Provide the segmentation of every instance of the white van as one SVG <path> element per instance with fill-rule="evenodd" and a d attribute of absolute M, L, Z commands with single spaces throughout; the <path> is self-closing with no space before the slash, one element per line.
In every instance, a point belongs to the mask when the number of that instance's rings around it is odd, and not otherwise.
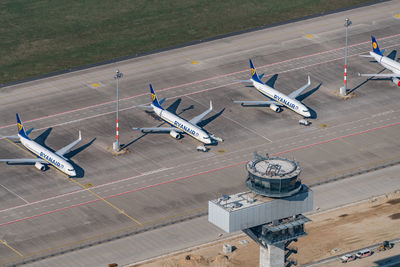
<path fill-rule="evenodd" d="M 356 257 L 359 258 L 367 257 L 368 256 L 372 255 L 372 252 L 368 249 L 363 249 L 365 250 L 361 250 L 356 253 Z"/>

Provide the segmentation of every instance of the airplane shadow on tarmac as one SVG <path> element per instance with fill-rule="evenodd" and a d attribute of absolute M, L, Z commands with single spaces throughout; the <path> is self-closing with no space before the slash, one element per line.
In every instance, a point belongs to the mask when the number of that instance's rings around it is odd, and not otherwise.
<path fill-rule="evenodd" d="M 85 149 L 91 145 L 96 139 L 96 137 L 89 142 L 88 143 L 66 153 L 63 157 L 67 158 L 74 168 L 76 172 L 76 177 L 74 178 L 80 178 L 84 177 L 84 170 L 78 165 L 73 161 L 72 162 L 71 158 Z M 46 140 L 51 132 L 53 128 L 48 128 L 42 133 L 37 137 L 33 140 L 36 142 L 47 149 L 55 153 L 56 151 L 45 144 Z"/>
<path fill-rule="evenodd" d="M 93 138 L 91 141 L 75 149 L 70 151 L 63 156 L 66 158 L 67 158 L 74 168 L 76 172 L 76 176 L 73 178 L 83 178 L 85 173 L 83 168 L 82 168 L 73 161 L 70 159 L 73 157 L 77 154 L 81 152 L 91 145 L 96 139 L 97 138 Z"/>
<path fill-rule="evenodd" d="M 359 88 L 368 82 L 368 81 L 373 80 L 392 80 L 389 78 L 374 78 L 374 76 L 370 77 L 369 77 L 364 81 L 358 85 L 348 91 L 348 94 L 350 94 L 354 92 Z M 378 74 L 382 73 L 385 69 L 385 68 L 383 69 L 376 73 Z"/>
<path fill-rule="evenodd" d="M 50 127 L 43 132 L 37 137 L 34 139 L 32 140 L 35 142 L 49 150 L 53 152 L 55 151 L 53 150 L 46 145 L 45 142 L 51 132 L 53 128 Z"/>
<path fill-rule="evenodd" d="M 71 160 L 71 158 L 85 149 L 91 145 L 96 139 L 96 137 L 89 142 L 88 143 L 66 153 L 63 157 L 67 158 L 74 168 L 76 172 L 76 178 L 82 178 L 84 175 L 84 171 L 81 167 Z M 43 132 L 37 137 L 32 140 L 35 142 L 49 150 L 54 153 L 56 152 L 55 150 L 49 147 L 45 144 L 46 140 L 51 132 L 53 128 L 50 127 Z M 34 165 L 34 163 L 6 163 L 9 165 Z M 47 165 L 46 170 L 49 168 Z"/>
<path fill-rule="evenodd" d="M 185 112 L 186 111 L 194 108 L 194 105 L 191 105 L 186 108 L 182 109 L 180 113 L 176 113 L 176 111 L 181 102 L 181 98 L 179 98 L 171 104 L 166 110 L 179 116 Z M 203 127 L 218 117 L 224 112 L 225 108 L 221 110 L 221 111 L 214 115 L 204 120 L 203 120 L 199 123 L 197 125 L 202 128 Z M 122 144 L 120 149 L 124 149 L 141 139 L 145 136 L 150 133 L 153 134 L 164 134 L 166 133 L 158 132 L 149 132 L 145 133 L 142 133 L 142 135 L 128 143 L 129 144 Z M 162 122 L 162 123 L 155 127 L 160 127 L 165 124 L 166 124 L 166 122 Z M 160 119 L 156 116 L 152 116 L 156 119 L 158 120 Z M 148 114 L 154 114 L 154 113 L 147 111 Z"/>
<path fill-rule="evenodd" d="M 185 111 L 193 109 L 194 107 L 195 106 L 191 105 L 183 109 L 182 110 L 182 111 L 178 113 L 176 112 L 182 100 L 181 98 L 176 99 L 171 105 L 166 108 L 166 110 L 178 116 L 184 113 Z M 150 133 L 153 134 L 164 134 L 166 133 L 158 132 L 145 132 L 147 133 L 142 133 L 142 135 L 126 144 L 121 144 L 121 145 L 120 149 L 124 149 L 128 147 L 134 143 L 138 141 Z M 155 119 L 163 122 L 158 125 L 154 127 L 160 127 L 167 123 L 154 114 L 154 111 L 146 111 L 148 110 L 144 111 L 149 115 L 153 117 Z"/>
<path fill-rule="evenodd" d="M 223 108 L 223 109 L 214 115 L 198 123 L 198 126 L 202 128 L 214 120 L 221 115 L 222 115 L 222 114 L 225 110 L 225 108 Z M 216 143 L 209 144 L 206 146 L 217 146 L 218 144 L 218 142 L 214 142 Z M 202 130 L 206 131 L 209 134 L 205 129 Z"/>
<path fill-rule="evenodd" d="M 374 76 L 370 77 L 369 77 L 364 81 L 358 85 L 354 87 L 355 88 L 349 90 L 348 94 L 352 93 L 365 84 L 369 81 L 372 80 L 393 80 L 390 78 L 374 78 Z M 396 59 L 397 51 L 398 50 L 392 50 L 392 52 L 387 55 L 387 57 L 393 60 L 396 60 L 396 61 L 400 59 L 398 58 Z M 379 74 L 383 72 L 386 68 L 385 68 L 381 70 L 376 74 Z M 374 60 L 373 60 L 369 62 L 378 63 Z"/>
<path fill-rule="evenodd" d="M 319 90 L 322 85 L 322 83 L 319 84 L 319 85 L 312 89 L 300 95 L 296 98 L 298 101 L 302 101 L 306 98 L 313 94 L 314 93 L 318 90 Z M 313 119 L 317 119 L 317 115 L 316 111 L 311 108 L 308 106 L 306 107 L 309 109 L 311 116 L 308 118 Z"/>

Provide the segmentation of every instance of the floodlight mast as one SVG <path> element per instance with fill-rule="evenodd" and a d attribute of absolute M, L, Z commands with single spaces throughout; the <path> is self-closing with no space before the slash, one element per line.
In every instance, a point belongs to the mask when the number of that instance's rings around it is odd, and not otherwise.
<path fill-rule="evenodd" d="M 346 29 L 346 34 L 345 41 L 346 39 L 345 52 L 345 58 L 344 75 L 344 85 L 345 86 L 341 87 L 340 94 L 342 96 L 347 96 L 347 66 L 348 48 L 348 28 L 352 23 L 349 18 L 347 18 L 345 19 L 345 23 L 344 25 Z"/>
<path fill-rule="evenodd" d="M 123 73 L 118 69 L 117 69 L 115 74 L 114 79 L 116 79 L 116 140 L 113 144 L 113 149 L 115 152 L 119 152 L 120 151 L 119 134 L 119 79 L 123 77 Z"/>

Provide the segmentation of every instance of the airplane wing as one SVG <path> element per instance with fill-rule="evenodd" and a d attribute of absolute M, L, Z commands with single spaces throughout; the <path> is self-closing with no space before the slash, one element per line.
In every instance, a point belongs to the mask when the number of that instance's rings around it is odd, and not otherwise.
<path fill-rule="evenodd" d="M 282 106 L 283 105 L 276 101 L 233 101 L 234 103 L 238 103 L 244 105 L 269 105 L 274 104 L 278 106 Z"/>
<path fill-rule="evenodd" d="M 49 163 L 40 158 L 30 158 L 28 159 L 0 159 L 0 162 L 4 162 L 19 163 L 34 163 L 38 162 L 43 164 L 47 164 Z"/>
<path fill-rule="evenodd" d="M 300 88 L 294 91 L 290 94 L 289 93 L 288 97 L 294 99 L 297 97 L 305 90 L 311 85 L 310 76 L 308 76 L 308 80 L 307 84 L 306 84 Z"/>
<path fill-rule="evenodd" d="M 357 74 L 360 76 L 369 77 L 381 77 L 396 78 L 400 77 L 400 74 L 393 73 L 387 74 L 360 74 L 361 73 Z"/>
<path fill-rule="evenodd" d="M 212 107 L 212 103 L 210 100 L 210 108 L 205 111 L 201 114 L 191 119 L 189 122 L 195 125 L 196 125 L 207 115 L 211 112 L 213 108 Z"/>
<path fill-rule="evenodd" d="M 134 130 L 138 130 L 144 132 L 169 132 L 173 130 L 174 131 L 179 133 L 183 133 L 183 131 L 175 127 L 150 127 L 146 128 L 131 128 Z"/>
<path fill-rule="evenodd" d="M 55 152 L 57 154 L 61 156 L 62 156 L 67 153 L 75 146 L 81 141 L 81 131 L 79 131 L 79 138 L 75 141 L 68 145 L 62 148 Z"/>

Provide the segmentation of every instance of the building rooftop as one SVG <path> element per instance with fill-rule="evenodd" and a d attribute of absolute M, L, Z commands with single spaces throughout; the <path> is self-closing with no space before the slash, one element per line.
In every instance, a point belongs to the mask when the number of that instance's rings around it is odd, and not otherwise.
<path fill-rule="evenodd" d="M 256 193 L 249 191 L 245 191 L 247 192 L 243 192 L 227 196 L 228 195 L 224 195 L 217 199 L 211 201 L 229 212 L 247 208 L 251 206 L 255 206 L 260 205 L 266 202 L 275 201 L 277 198 L 272 198 L 255 194 Z M 300 192 L 305 192 L 310 190 L 307 186 L 303 186 Z"/>
<path fill-rule="evenodd" d="M 246 166 L 248 172 L 252 174 L 262 178 L 275 179 L 281 179 L 290 178 L 299 175 L 302 170 L 301 166 L 296 161 L 284 158 L 278 157 L 262 157 L 257 155 L 254 160 L 250 161 Z"/>

